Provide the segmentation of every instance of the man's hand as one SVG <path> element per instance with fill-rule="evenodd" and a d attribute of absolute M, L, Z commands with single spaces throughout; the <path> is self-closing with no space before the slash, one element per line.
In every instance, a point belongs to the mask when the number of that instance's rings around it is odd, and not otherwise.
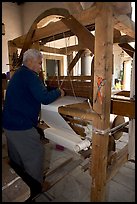
<path fill-rule="evenodd" d="M 63 89 L 59 89 L 61 93 L 61 97 L 62 97 L 66 94 L 65 93 Z"/>

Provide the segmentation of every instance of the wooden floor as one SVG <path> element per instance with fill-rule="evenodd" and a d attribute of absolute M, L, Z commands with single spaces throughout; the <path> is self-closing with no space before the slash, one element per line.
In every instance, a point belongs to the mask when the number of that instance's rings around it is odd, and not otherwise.
<path fill-rule="evenodd" d="M 63 149 L 58 149 L 55 143 L 51 142 L 44 145 L 45 149 L 45 169 L 49 168 L 46 175 L 46 180 L 50 182 L 51 188 L 47 191 L 39 195 L 35 200 L 35 202 L 90 202 L 90 197 L 91 183 L 92 179 L 90 175 L 89 176 L 89 171 L 84 168 L 86 163 L 89 159 L 83 160 L 80 155 L 73 152 L 65 148 Z M 135 202 L 135 163 L 131 162 L 128 162 L 120 168 L 118 172 L 111 180 L 107 185 L 106 190 L 106 202 Z M 115 146 L 119 149 L 126 145 L 128 140 L 128 135 L 126 132 L 119 140 Z M 29 192 L 27 188 L 20 198 L 20 203 L 25 197 L 27 198 Z M 5 138 L 3 136 L 3 146 L 5 142 Z M 12 200 L 8 202 L 13 202 Z"/>
<path fill-rule="evenodd" d="M 91 183 L 92 179 L 89 174 L 88 170 L 84 171 L 83 167 L 86 161 L 82 161 L 80 156 L 66 149 L 63 150 L 63 151 L 56 149 L 56 144 L 52 143 L 51 148 L 52 149 L 50 166 L 51 170 L 51 174 L 47 175 L 46 180 L 51 182 L 55 184 L 46 192 L 40 195 L 36 200 L 36 202 L 90 202 L 90 197 Z M 106 192 L 106 202 L 135 202 L 135 163 L 131 162 L 128 162 L 120 168 L 118 172 L 113 178 L 107 185 Z M 128 139 L 128 135 L 129 134 L 125 133 L 116 144 L 117 148 L 120 148 L 127 144 Z M 53 169 L 57 169 L 54 173 Z M 61 166 L 65 162 L 67 163 Z M 58 169 L 58 165 L 60 168 Z"/>

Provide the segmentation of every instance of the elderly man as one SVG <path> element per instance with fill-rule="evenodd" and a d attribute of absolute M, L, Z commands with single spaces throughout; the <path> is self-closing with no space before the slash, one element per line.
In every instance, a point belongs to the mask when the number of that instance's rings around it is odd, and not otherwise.
<path fill-rule="evenodd" d="M 42 103 L 46 105 L 54 101 L 59 97 L 64 95 L 64 91 L 59 89 L 48 91 L 39 77 L 39 72 L 41 71 L 42 63 L 42 54 L 38 50 L 32 49 L 28 49 L 23 56 L 23 64 L 17 70 L 14 74 L 9 82 L 7 89 L 6 94 L 3 110 L 3 127 L 7 138 L 8 152 L 11 165 L 14 169 L 22 178 L 26 182 L 30 188 L 31 195 L 30 196 L 30 200 L 36 195 L 42 191 L 43 185 L 43 158 L 44 154 L 43 147 L 40 141 L 40 136 L 37 131 L 38 119 Z"/>

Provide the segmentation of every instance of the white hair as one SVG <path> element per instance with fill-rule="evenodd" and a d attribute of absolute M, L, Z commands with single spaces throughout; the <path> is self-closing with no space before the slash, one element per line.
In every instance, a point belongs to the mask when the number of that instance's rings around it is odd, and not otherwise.
<path fill-rule="evenodd" d="M 42 54 L 39 50 L 33 49 L 28 49 L 25 53 L 24 51 L 23 58 L 23 65 L 26 61 L 27 63 L 27 60 L 32 58 L 35 59 L 36 58 L 37 60 L 40 56 L 42 59 Z"/>

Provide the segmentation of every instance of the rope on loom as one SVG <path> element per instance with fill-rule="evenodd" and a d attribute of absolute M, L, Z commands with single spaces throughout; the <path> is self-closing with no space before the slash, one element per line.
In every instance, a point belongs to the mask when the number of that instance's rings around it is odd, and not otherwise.
<path fill-rule="evenodd" d="M 59 74 L 57 69 L 57 76 L 58 88 L 60 86 L 59 79 Z M 54 48 L 54 52 L 55 50 L 55 39 L 53 34 L 53 36 Z M 57 68 L 57 60 L 55 58 L 55 62 Z M 55 51 L 55 53 L 56 53 L 56 52 Z"/>
<path fill-rule="evenodd" d="M 69 76 L 72 90 L 73 92 L 73 94 L 76 100 L 76 96 L 73 85 L 70 75 L 70 74 L 67 70 L 67 75 Z M 66 55 L 66 57 L 68 52 L 67 51 L 67 45 L 68 47 L 67 42 L 65 38 L 65 34 L 63 31 L 63 36 L 65 41 L 65 45 Z M 64 81 L 66 77 L 67 76 L 64 76 L 62 81 L 60 85 L 59 86 L 60 89 L 61 87 L 62 86 Z M 67 62 L 67 67 L 68 65 L 68 60 Z"/>
<path fill-rule="evenodd" d="M 62 85 L 66 77 L 66 76 L 64 76 L 62 81 L 61 84 L 59 83 L 59 76 L 57 72 L 57 82 L 58 82 L 58 87 L 61 88 Z M 71 79 L 69 72 L 67 72 L 68 76 L 70 77 L 71 88 L 72 87 L 73 94 L 76 99 L 76 94 L 75 93 L 73 85 Z M 65 40 L 66 57 L 67 56 L 67 42 L 65 38 L 65 33 L 63 32 L 63 35 Z M 55 39 L 53 34 L 54 49 L 55 48 Z M 55 73 L 51 81 L 53 81 L 54 78 L 56 76 Z M 56 60 L 55 61 L 56 62 Z M 67 62 L 68 62 L 68 61 Z M 68 64 L 68 63 L 67 63 Z"/>
<path fill-rule="evenodd" d="M 67 71 L 67 72 L 71 86 L 73 93 L 73 94 L 75 98 L 76 99 L 77 99 L 74 88 L 71 78 L 70 72 Z M 66 45 L 67 47 L 67 44 Z M 67 49 L 66 48 L 66 50 L 67 50 Z"/>
<path fill-rule="evenodd" d="M 55 39 L 53 34 L 54 49 L 55 54 L 56 54 L 55 49 Z M 52 82 L 56 76 L 56 73 L 52 76 L 51 81 Z M 57 75 L 58 79 L 57 77 L 58 83 L 58 87 L 59 85 L 59 78 L 57 73 Z M 49 49 L 51 46 L 49 41 L 49 43 Z M 50 56 L 51 56 L 50 52 L 49 55 Z M 56 63 L 56 60 L 55 61 Z"/>
<path fill-rule="evenodd" d="M 72 89 L 74 97 L 76 98 L 74 99 L 77 99 L 73 85 L 71 78 L 71 76 L 69 72 L 68 71 L 68 76 L 69 76 Z M 76 44 L 76 36 L 75 38 L 75 46 Z"/>
<path fill-rule="evenodd" d="M 66 55 L 67 57 L 67 43 L 65 39 L 65 33 L 63 31 L 63 36 L 65 41 L 65 45 Z M 60 89 L 62 85 L 66 77 L 67 76 L 64 76 L 62 81 L 59 87 Z M 68 60 L 67 62 L 67 67 L 68 65 Z M 67 61 L 67 58 L 66 59 Z M 68 72 L 67 73 L 68 75 Z"/>

